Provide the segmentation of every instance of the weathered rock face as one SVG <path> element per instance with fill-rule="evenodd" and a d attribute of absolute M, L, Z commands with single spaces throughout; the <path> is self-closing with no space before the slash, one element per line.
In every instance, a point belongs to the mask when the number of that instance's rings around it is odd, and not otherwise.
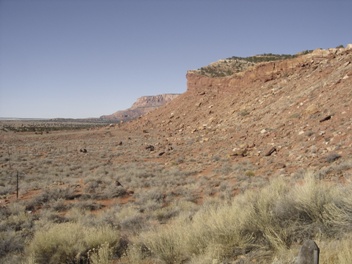
<path fill-rule="evenodd" d="M 187 91 L 203 93 L 206 90 L 216 92 L 230 92 L 235 90 L 238 88 L 246 86 L 252 86 L 262 82 L 265 83 L 287 77 L 298 73 L 303 70 L 304 71 L 312 67 L 316 68 L 327 63 L 327 60 L 333 59 L 337 56 L 342 56 L 352 49 L 352 44 L 348 44 L 345 48 L 331 48 L 326 50 L 322 49 L 317 49 L 310 53 L 285 60 L 276 61 L 254 64 L 244 67 L 243 71 L 224 77 L 211 77 L 201 74 L 201 70 L 191 70 L 187 72 Z"/>
<path fill-rule="evenodd" d="M 188 91 L 194 91 L 203 92 L 204 89 L 211 90 L 215 92 L 223 91 L 226 92 L 236 89 L 236 87 L 242 87 L 247 85 L 251 85 L 254 83 L 271 81 L 279 78 L 285 75 L 288 75 L 300 68 L 306 58 L 298 57 L 290 60 L 286 60 L 271 62 L 262 63 L 252 67 L 243 72 L 241 72 L 225 77 L 210 77 L 201 75 L 195 71 L 189 71 L 187 74 L 187 83 Z"/>
<path fill-rule="evenodd" d="M 150 96 L 145 96 L 138 98 L 136 102 L 134 103 L 130 109 L 146 108 L 150 108 L 152 109 L 157 108 L 171 101 L 176 98 L 179 94 L 160 94 L 162 95 Z"/>
<path fill-rule="evenodd" d="M 170 102 L 174 99 L 180 95 L 178 94 L 160 94 L 162 95 L 150 96 L 145 96 L 138 98 L 136 102 L 132 106 L 131 108 L 124 110 L 118 111 L 110 115 L 106 115 L 99 117 L 104 120 L 119 121 L 126 121 L 134 119 L 139 117 Z"/>

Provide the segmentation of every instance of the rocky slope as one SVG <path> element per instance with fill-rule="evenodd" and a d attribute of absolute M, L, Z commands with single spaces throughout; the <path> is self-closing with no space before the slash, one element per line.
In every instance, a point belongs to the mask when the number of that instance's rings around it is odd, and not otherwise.
<path fill-rule="evenodd" d="M 165 104 L 176 98 L 179 94 L 160 94 L 162 95 L 150 96 L 144 96 L 137 99 L 137 101 L 133 104 L 131 108 L 124 110 L 118 111 L 110 115 L 105 115 L 100 117 L 100 119 L 104 120 L 119 121 L 126 121 L 134 119 L 159 107 Z"/>
<path fill-rule="evenodd" d="M 203 75 L 196 71 L 187 72 L 188 90 L 167 105 L 145 115 L 140 119 L 126 124 L 126 129 L 145 130 L 150 132 L 147 142 L 159 144 L 160 146 L 171 145 L 170 160 L 186 155 L 199 159 L 208 159 L 209 162 L 221 159 L 231 162 L 251 162 L 256 175 L 268 175 L 280 174 L 289 175 L 303 169 L 321 170 L 329 167 L 331 163 L 344 162 L 352 157 L 352 139 L 351 135 L 352 121 L 352 44 L 344 48 L 323 50 L 319 48 L 311 53 L 280 61 L 260 63 L 248 68 L 244 71 L 225 77 L 211 77 Z M 335 176 L 344 175 L 341 171 L 334 171 Z"/>

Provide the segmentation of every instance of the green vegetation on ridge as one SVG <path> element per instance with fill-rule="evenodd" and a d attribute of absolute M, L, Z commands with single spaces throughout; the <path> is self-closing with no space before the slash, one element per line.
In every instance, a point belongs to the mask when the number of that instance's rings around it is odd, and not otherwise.
<path fill-rule="evenodd" d="M 235 56 L 220 60 L 209 65 L 201 68 L 195 71 L 203 75 L 213 77 L 223 77 L 231 75 L 236 73 L 241 72 L 254 65 L 258 63 L 274 61 L 291 59 L 296 57 L 300 55 L 283 54 L 279 54 L 265 53 L 264 54 L 246 57 L 239 57 Z M 312 51 L 305 51 L 299 54 L 306 54 Z"/>

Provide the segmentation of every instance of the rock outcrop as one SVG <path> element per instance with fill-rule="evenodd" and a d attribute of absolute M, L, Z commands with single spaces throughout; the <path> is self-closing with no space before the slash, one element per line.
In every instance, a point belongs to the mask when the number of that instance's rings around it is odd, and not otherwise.
<path fill-rule="evenodd" d="M 125 110 L 118 111 L 110 115 L 105 115 L 100 117 L 100 119 L 114 121 L 127 121 L 135 119 L 143 115 L 164 105 L 168 103 L 180 95 L 178 94 L 160 94 L 162 95 L 148 96 L 143 96 L 137 99 L 137 101 L 129 108 Z"/>

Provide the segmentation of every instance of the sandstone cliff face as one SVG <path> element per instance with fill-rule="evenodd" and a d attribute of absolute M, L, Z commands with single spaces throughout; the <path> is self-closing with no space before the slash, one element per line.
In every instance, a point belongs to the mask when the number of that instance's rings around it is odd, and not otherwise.
<path fill-rule="evenodd" d="M 224 92 L 248 85 L 254 82 L 266 82 L 274 80 L 279 78 L 285 75 L 289 75 L 301 67 L 301 65 L 306 58 L 299 57 L 294 59 L 281 61 L 271 62 L 262 63 L 250 68 L 243 72 L 237 73 L 230 76 L 224 77 L 210 77 L 201 75 L 193 71 L 189 71 L 187 74 L 187 87 L 189 91 L 194 91 L 201 92 L 206 89 L 207 90 L 211 90 L 217 92 Z"/>
<path fill-rule="evenodd" d="M 199 73 L 202 71 L 196 70 L 187 71 L 187 85 L 188 91 L 192 91 L 201 92 L 205 90 L 220 91 L 224 92 L 236 89 L 236 87 L 241 87 L 255 83 L 262 82 L 266 83 L 273 80 L 287 77 L 304 69 L 305 71 L 313 65 L 316 68 L 325 64 L 329 63 L 328 61 L 344 54 L 349 53 L 352 49 L 352 44 L 348 44 L 345 48 L 333 48 L 325 50 L 321 49 L 316 49 L 311 53 L 286 60 L 267 62 L 257 64 L 253 64 L 248 67 L 245 67 L 243 71 L 226 77 L 209 77 Z"/>
<path fill-rule="evenodd" d="M 145 96 L 138 98 L 136 102 L 129 109 L 118 111 L 110 115 L 106 115 L 99 117 L 104 120 L 119 121 L 125 121 L 132 120 L 141 116 L 166 104 L 176 98 L 180 94 L 160 94 L 162 95 L 150 96 Z"/>
<path fill-rule="evenodd" d="M 134 103 L 130 109 L 147 108 L 148 108 L 152 109 L 157 108 L 171 101 L 177 97 L 178 97 L 179 94 L 160 94 L 162 95 L 150 96 L 145 96 L 138 98 L 136 102 Z"/>

